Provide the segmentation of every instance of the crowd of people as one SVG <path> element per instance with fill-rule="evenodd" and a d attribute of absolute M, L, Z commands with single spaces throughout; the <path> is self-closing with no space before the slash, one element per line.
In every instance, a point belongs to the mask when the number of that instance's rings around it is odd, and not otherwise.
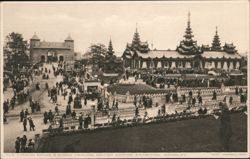
<path fill-rule="evenodd" d="M 55 85 L 51 87 L 46 82 L 45 87 L 48 92 L 48 98 L 55 106 L 55 110 L 45 111 L 43 115 L 43 123 L 46 124 L 48 123 L 53 124 L 55 119 L 59 117 L 59 128 L 63 128 L 65 119 L 70 116 L 73 120 L 78 120 L 80 130 L 81 129 L 86 128 L 90 128 L 91 122 L 93 120 L 90 115 L 84 116 L 83 113 L 77 114 L 75 110 L 72 110 L 72 106 L 75 108 L 82 108 L 82 99 L 85 107 L 88 103 L 86 94 L 83 90 L 83 86 L 81 83 L 85 76 L 77 73 L 73 70 L 69 71 L 66 70 L 67 67 L 65 62 L 59 62 L 57 68 L 52 64 L 53 73 L 55 77 L 61 74 L 62 78 L 62 81 L 57 81 Z M 14 82 L 13 86 L 15 86 L 13 99 L 4 101 L 4 113 L 8 113 L 10 106 L 13 110 L 17 102 L 21 104 L 29 99 L 30 102 L 31 113 L 29 113 L 28 109 L 20 111 L 20 121 L 23 125 L 24 131 L 27 131 L 27 125 L 29 125 L 29 131 L 35 131 L 35 124 L 30 114 L 33 113 L 41 111 L 41 106 L 39 102 L 33 100 L 29 93 L 29 90 L 20 90 L 21 87 L 25 87 L 26 84 L 22 85 L 18 84 L 18 85 Z M 171 92 L 165 95 L 166 100 L 164 104 L 160 105 L 158 115 L 166 115 L 166 104 L 181 103 L 187 103 L 189 108 L 198 105 L 199 107 L 198 114 L 207 114 L 207 108 L 203 107 L 202 108 L 203 100 L 201 93 L 199 91 L 197 96 L 194 96 L 192 90 L 187 95 L 183 94 L 178 96 L 177 92 Z M 119 123 L 122 121 L 117 113 L 113 113 L 112 117 L 110 117 L 110 110 L 119 110 L 119 103 L 117 99 L 110 100 L 101 98 L 100 96 L 97 96 L 97 106 L 96 104 L 97 111 L 106 111 L 111 123 Z M 206 79 L 183 80 L 177 79 L 164 79 L 164 81 L 160 83 L 160 88 L 165 88 L 165 84 L 169 89 L 170 85 L 184 87 L 207 87 L 208 83 Z M 153 106 L 153 98 L 144 96 L 139 101 L 135 95 L 134 103 L 135 109 L 134 115 L 136 119 L 139 115 L 139 108 L 144 106 L 145 110 L 144 119 L 149 117 L 146 109 Z M 16 152 L 32 152 L 34 148 L 34 144 L 31 139 L 27 146 L 27 139 L 25 135 L 22 138 L 18 137 L 15 143 Z M 58 97 L 59 95 L 63 96 L 63 99 L 67 101 L 65 113 L 60 114 L 57 103 Z M 42 74 L 42 79 L 48 79 L 52 71 L 49 69 L 42 67 L 41 71 L 36 73 Z M 158 82 L 159 83 L 157 78 L 152 77 L 148 77 L 143 80 L 147 83 L 155 87 Z M 240 89 L 236 88 L 235 95 L 239 95 L 241 99 L 241 102 L 246 102 L 246 95 L 240 87 Z M 222 81 L 214 80 L 210 82 L 210 86 L 220 87 Z M 212 100 L 217 100 L 217 94 L 215 90 L 212 96 Z M 229 103 L 232 104 L 234 99 L 230 96 Z M 35 88 L 40 89 L 40 85 L 38 82 Z M 158 106 L 157 102 L 155 106 Z M 76 79 L 76 77 L 81 77 Z"/>
<path fill-rule="evenodd" d="M 33 139 L 29 139 L 29 141 L 26 136 L 27 135 L 23 135 L 23 137 L 17 137 L 15 143 L 15 147 L 16 153 L 24 153 L 33 152 L 34 150 L 35 143 Z"/>

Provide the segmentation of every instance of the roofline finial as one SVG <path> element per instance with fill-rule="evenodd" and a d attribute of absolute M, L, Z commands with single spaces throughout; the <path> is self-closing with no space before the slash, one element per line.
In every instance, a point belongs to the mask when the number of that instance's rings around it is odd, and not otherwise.
<path fill-rule="evenodd" d="M 191 14 L 189 9 L 188 14 L 188 22 L 190 22 L 190 18 Z"/>
<path fill-rule="evenodd" d="M 137 27 L 138 27 L 138 23 L 136 22 L 136 34 L 138 32 L 138 28 Z"/>

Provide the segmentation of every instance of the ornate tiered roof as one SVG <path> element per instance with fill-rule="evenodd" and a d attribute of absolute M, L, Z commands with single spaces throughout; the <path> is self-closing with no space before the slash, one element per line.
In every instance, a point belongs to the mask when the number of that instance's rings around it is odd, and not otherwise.
<path fill-rule="evenodd" d="M 113 56 L 114 54 L 112 43 L 111 38 L 109 42 L 108 50 L 107 54 L 110 56 Z"/>
<path fill-rule="evenodd" d="M 127 44 L 126 48 L 123 54 L 123 58 L 129 59 L 133 59 L 134 57 L 149 58 L 192 58 L 199 54 L 200 57 L 209 58 L 225 58 L 238 59 L 243 57 L 239 54 L 238 54 L 232 42 L 231 44 L 227 43 L 226 42 L 222 50 L 219 36 L 217 26 L 216 28 L 215 35 L 213 39 L 213 40 L 211 48 L 208 44 L 206 45 L 198 46 L 196 41 L 193 38 L 192 30 L 190 24 L 190 11 L 188 14 L 188 18 L 187 27 L 185 33 L 184 38 L 180 43 L 176 50 L 150 50 L 148 47 L 148 43 L 146 42 L 142 42 L 141 43 L 139 34 L 137 28 L 136 29 L 132 43 L 127 43 Z"/>
<path fill-rule="evenodd" d="M 136 52 L 138 51 L 142 53 L 146 53 L 150 50 L 148 46 L 148 42 L 147 41 L 145 42 L 141 42 L 139 33 L 137 28 L 136 26 L 136 30 L 133 37 L 132 43 L 127 43 L 126 48 L 123 54 L 123 56 L 126 56 L 128 58 L 132 57 L 135 53 Z"/>
<path fill-rule="evenodd" d="M 216 26 L 216 30 L 214 38 L 212 44 L 211 50 L 214 51 L 220 51 L 221 50 L 221 46 L 220 39 L 218 33 L 217 28 Z"/>
<path fill-rule="evenodd" d="M 184 40 L 181 41 L 179 46 L 177 47 L 177 51 L 182 54 L 191 55 L 195 54 L 200 53 L 200 49 L 197 45 L 197 42 L 192 39 L 194 37 L 192 33 L 192 30 L 190 26 L 190 11 L 188 14 L 188 19 L 187 26 L 184 37 Z"/>
<path fill-rule="evenodd" d="M 204 51 L 209 51 L 210 49 L 209 45 L 202 45 L 201 50 Z"/>
<path fill-rule="evenodd" d="M 237 51 L 235 48 L 234 44 L 233 43 L 229 44 L 230 43 L 225 43 L 225 45 L 223 47 L 224 51 L 228 53 L 236 53 Z"/>

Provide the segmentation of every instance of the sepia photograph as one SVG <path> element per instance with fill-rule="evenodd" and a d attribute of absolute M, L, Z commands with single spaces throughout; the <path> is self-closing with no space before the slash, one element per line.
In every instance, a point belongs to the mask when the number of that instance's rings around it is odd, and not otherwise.
<path fill-rule="evenodd" d="M 242 157 L 249 157 L 249 117 L 248 73 L 249 41 L 249 0 L 227 1 L 119 1 L 45 2 L 1 2 L 1 29 L 0 33 L 1 39 L 1 88 L 1 158 L 87 158 L 156 157 L 160 158 L 173 157 Z"/>

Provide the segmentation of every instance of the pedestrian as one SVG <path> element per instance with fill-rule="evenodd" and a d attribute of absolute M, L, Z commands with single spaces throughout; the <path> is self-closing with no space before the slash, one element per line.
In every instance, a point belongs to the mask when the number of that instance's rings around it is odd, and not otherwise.
<path fill-rule="evenodd" d="M 66 115 L 70 115 L 71 113 L 71 107 L 69 103 L 66 108 Z"/>
<path fill-rule="evenodd" d="M 33 140 L 31 139 L 29 139 L 28 148 L 28 152 L 33 152 L 34 150 L 34 146 L 35 144 Z"/>
<path fill-rule="evenodd" d="M 61 128 L 62 130 L 63 126 L 63 118 L 60 118 L 59 123 L 59 128 Z"/>
<path fill-rule="evenodd" d="M 231 97 L 230 95 L 229 101 L 230 105 L 232 105 L 233 99 L 232 95 Z"/>
<path fill-rule="evenodd" d="M 138 107 L 136 107 L 135 112 L 135 116 L 136 118 L 139 114 L 139 110 Z"/>
<path fill-rule="evenodd" d="M 13 97 L 10 102 L 10 104 L 13 111 L 15 104 L 15 97 Z"/>
<path fill-rule="evenodd" d="M 17 137 L 16 142 L 15 140 L 15 145 L 16 153 L 19 153 L 20 151 L 20 137 Z"/>
<path fill-rule="evenodd" d="M 65 97 L 67 96 L 67 91 L 64 91 L 63 96 L 65 101 Z"/>
<path fill-rule="evenodd" d="M 20 122 L 23 122 L 23 119 L 25 115 L 24 112 L 23 108 L 22 111 L 20 113 Z"/>
<path fill-rule="evenodd" d="M 83 117 L 81 113 L 80 116 L 78 120 L 79 122 L 79 129 L 82 129 L 83 119 Z"/>
<path fill-rule="evenodd" d="M 29 99 L 30 106 L 31 108 L 32 102 L 32 97 L 31 95 Z"/>
<path fill-rule="evenodd" d="M 55 113 L 58 114 L 59 112 L 58 106 L 56 106 L 55 109 Z"/>
<path fill-rule="evenodd" d="M 87 124 L 89 124 L 87 125 L 91 124 L 91 118 L 88 114 L 87 119 Z M 88 127 L 89 127 L 90 126 L 88 126 Z"/>
<path fill-rule="evenodd" d="M 27 123 L 27 119 L 26 116 L 23 120 L 23 123 L 24 131 L 27 131 L 27 127 L 26 129 Z"/>
<path fill-rule="evenodd" d="M 35 129 L 35 127 L 34 123 L 31 117 L 29 119 L 30 131 L 33 131 L 31 130 L 35 131 L 34 127 Z"/>
<path fill-rule="evenodd" d="M 70 104 L 73 100 L 72 94 L 70 93 L 68 101 L 68 104 Z"/>
<path fill-rule="evenodd" d="M 166 104 L 162 105 L 162 113 L 164 116 L 166 112 L 166 108 L 165 105 Z"/>
<path fill-rule="evenodd" d="M 85 96 L 84 100 L 84 104 L 86 107 L 87 104 L 87 100 Z"/>
<path fill-rule="evenodd" d="M 76 113 L 74 109 L 73 112 L 72 111 L 71 115 L 74 120 L 76 116 Z"/>
<path fill-rule="evenodd" d="M 232 135 L 232 131 L 231 122 L 230 112 L 227 106 L 225 105 L 227 104 L 221 104 L 222 108 L 222 110 L 220 118 L 220 137 L 222 145 L 225 151 L 229 151 L 230 141 Z"/>
<path fill-rule="evenodd" d="M 47 111 L 45 111 L 43 120 L 45 125 L 46 123 L 47 125 L 48 115 Z"/>
<path fill-rule="evenodd" d="M 115 106 L 118 111 L 118 101 L 116 101 Z"/>
<path fill-rule="evenodd" d="M 8 113 L 9 108 L 9 104 L 8 100 L 4 102 L 4 113 Z"/>
<path fill-rule="evenodd" d="M 27 144 L 27 139 L 26 135 L 23 135 L 22 139 L 21 137 L 21 152 L 25 152 L 26 142 Z"/>
<path fill-rule="evenodd" d="M 41 108 L 39 102 L 36 102 L 36 111 L 39 112 L 40 112 Z"/>
<path fill-rule="evenodd" d="M 29 114 L 28 109 L 26 109 L 24 113 L 24 117 L 27 117 Z"/>
<path fill-rule="evenodd" d="M 53 114 L 51 110 L 49 110 L 48 117 L 50 122 L 52 122 Z"/>

